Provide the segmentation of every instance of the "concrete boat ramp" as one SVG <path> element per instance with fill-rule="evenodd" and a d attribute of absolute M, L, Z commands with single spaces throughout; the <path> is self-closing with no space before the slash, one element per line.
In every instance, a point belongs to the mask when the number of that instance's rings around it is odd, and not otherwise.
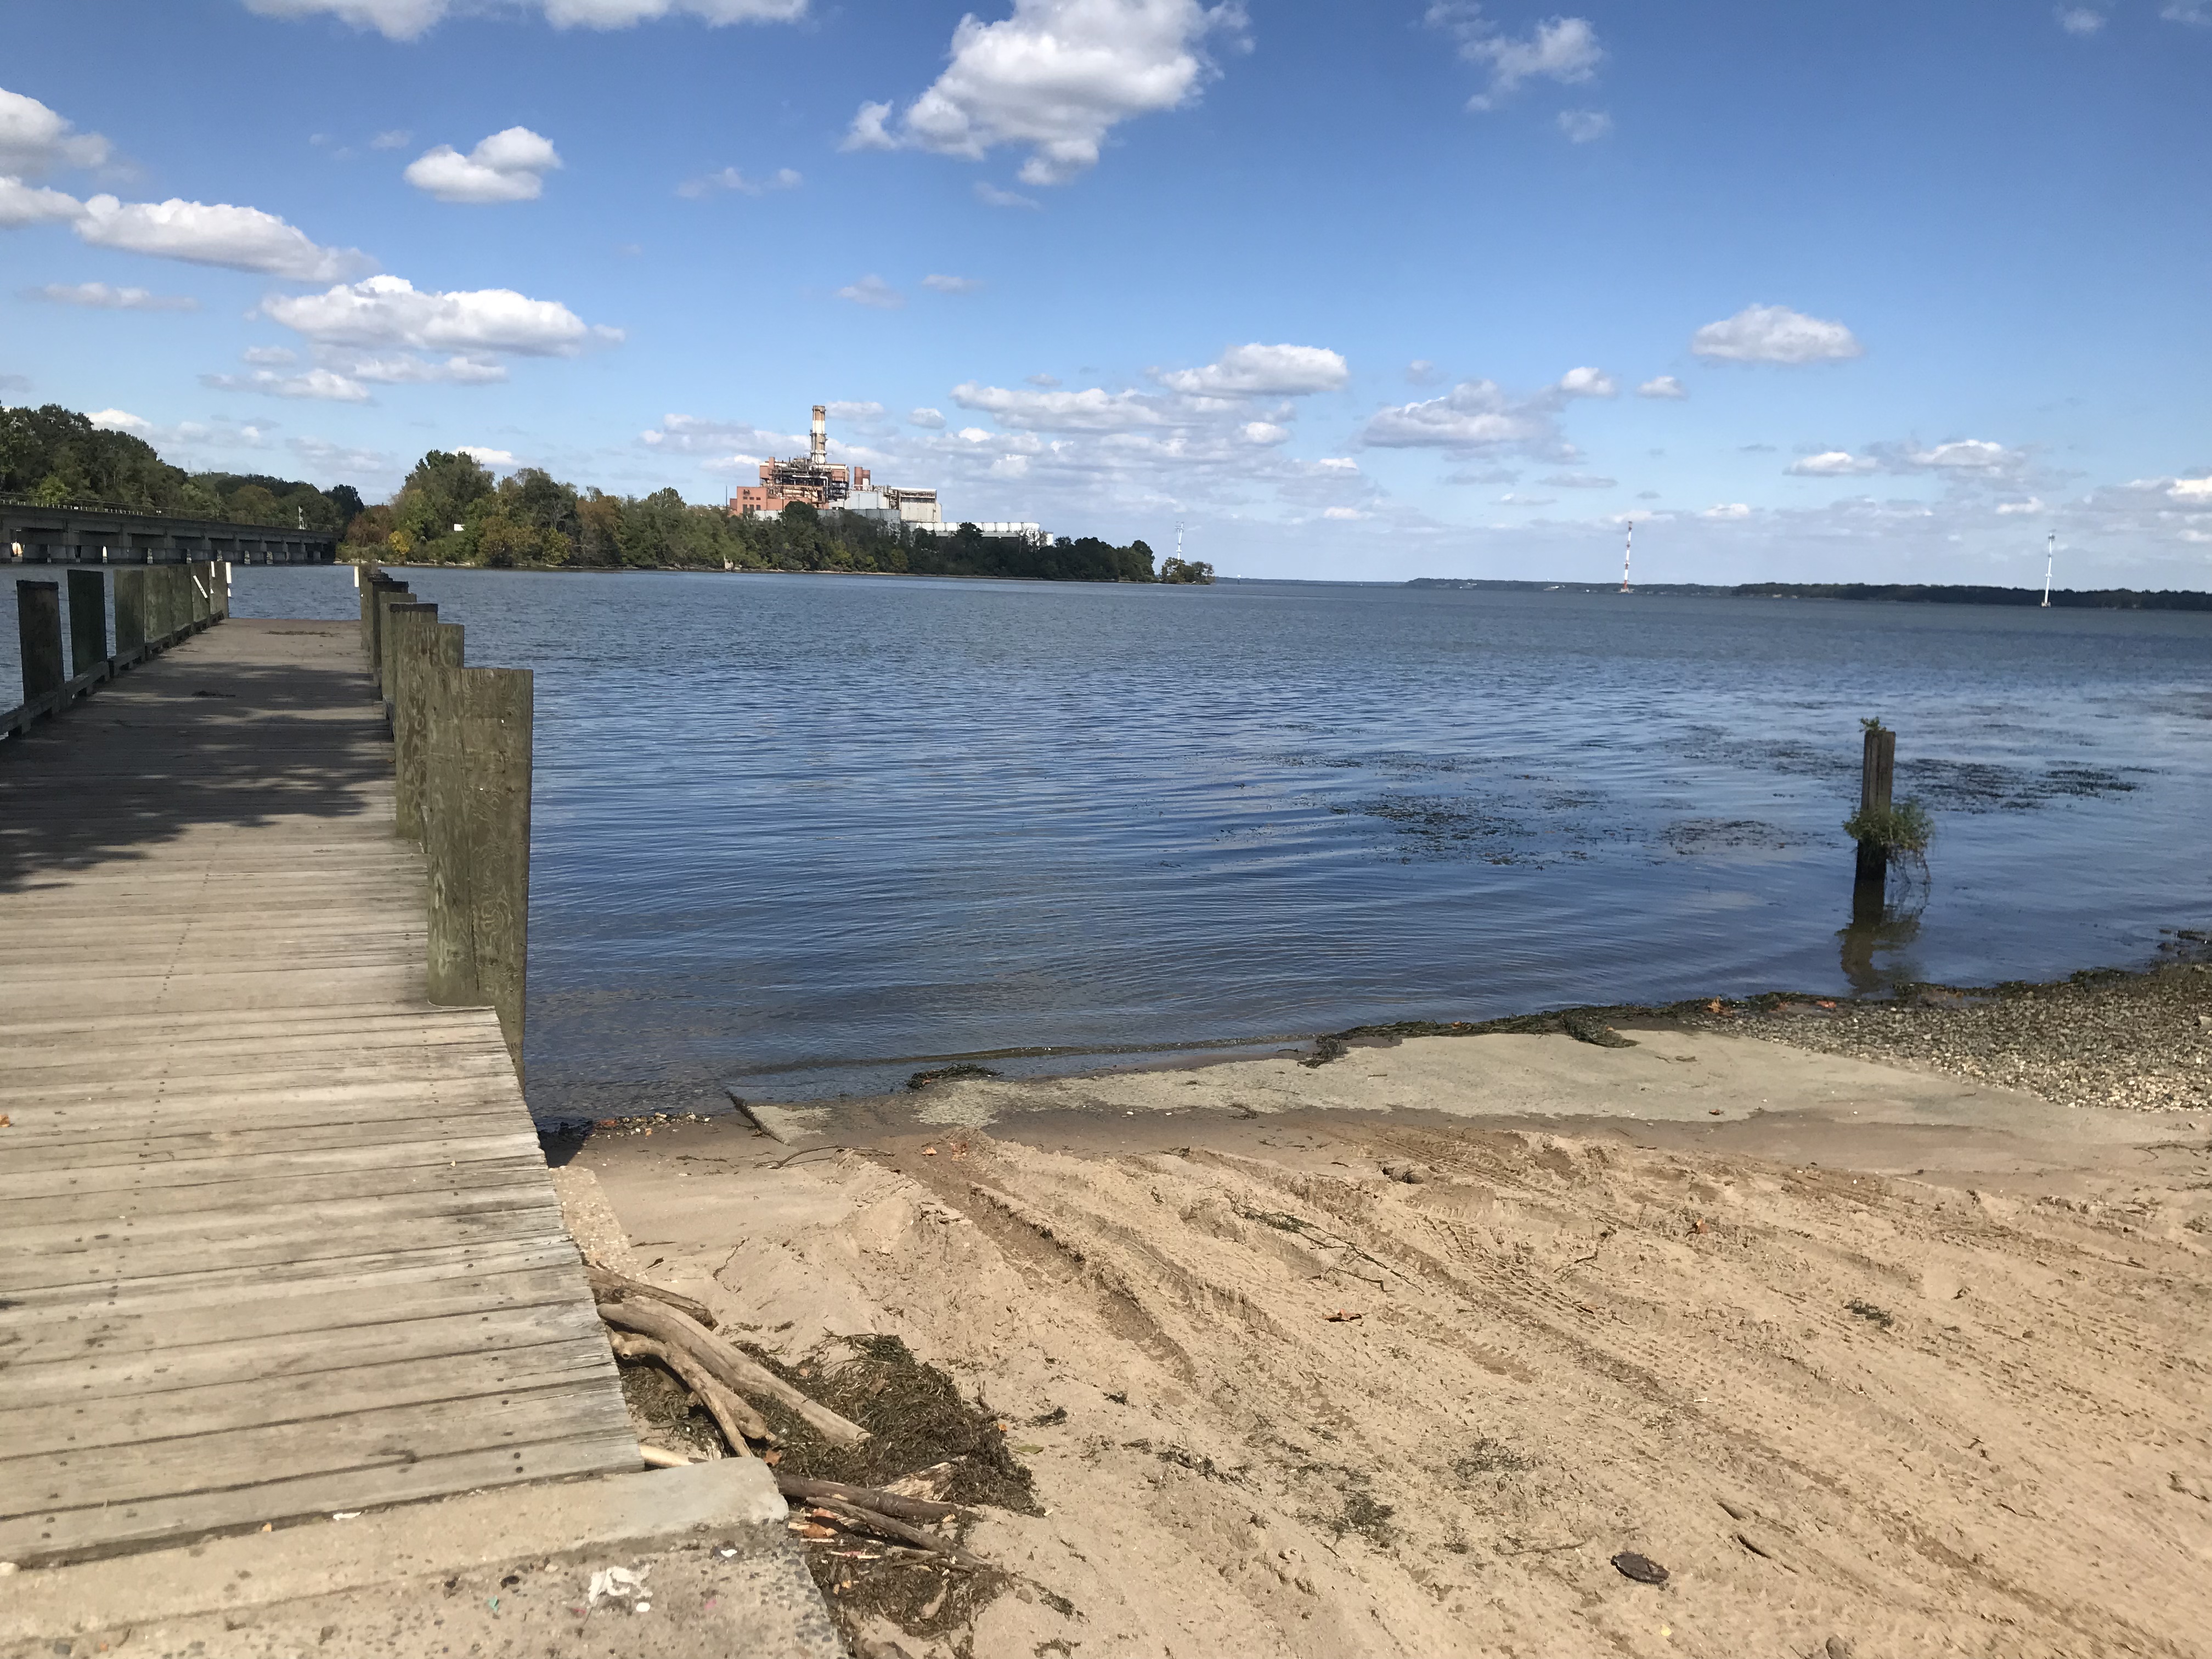
<path fill-rule="evenodd" d="M 836 1641 L 787 1540 L 772 1481 L 751 1459 L 646 1474 L 611 1354 L 492 1008 L 434 1006 L 425 993 L 425 870 L 421 850 L 394 835 L 392 742 L 351 623 L 231 621 L 181 641 L 0 748 L 0 1652 L 96 1650 L 115 1635 L 205 1617 L 285 1623 L 278 1597 L 351 1595 L 331 1629 L 398 1632 L 411 1583 L 530 1561 L 549 1574 L 532 1653 L 594 1652 L 620 1600 L 592 1603 L 560 1574 L 658 1547 L 714 1548 L 725 1607 L 754 1609 L 755 1627 L 700 1629 L 697 1652 L 836 1653 Z M 684 1620 L 664 1617 L 650 1644 L 631 1632 L 611 1651 L 691 1653 Z"/>

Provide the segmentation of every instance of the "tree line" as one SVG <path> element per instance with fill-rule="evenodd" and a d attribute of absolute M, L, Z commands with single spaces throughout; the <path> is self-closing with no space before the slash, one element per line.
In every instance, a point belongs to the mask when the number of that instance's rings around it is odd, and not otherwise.
<path fill-rule="evenodd" d="M 1140 539 L 1120 547 L 1092 537 L 1036 541 L 982 535 L 971 523 L 944 536 L 924 533 L 847 512 L 794 504 L 775 518 L 732 517 L 722 507 L 690 505 L 673 489 L 632 498 L 574 486 L 532 467 L 498 477 L 470 454 L 434 451 L 421 458 L 391 501 L 368 507 L 350 485 L 329 488 L 258 474 L 191 473 L 166 463 L 145 440 L 95 426 L 84 414 L 52 406 L 0 409 L 0 492 L 53 505 L 95 504 L 173 516 L 341 532 L 349 558 L 496 568 L 763 569 L 984 576 L 1066 580 L 1206 583 L 1214 579 L 1210 565 L 1169 557 L 1156 572 L 1152 550 Z"/>
<path fill-rule="evenodd" d="M 1211 566 L 1170 558 L 1156 572 L 1152 550 L 1141 539 L 1120 547 L 1095 538 L 1060 538 L 1048 543 L 983 535 L 972 523 L 938 536 L 837 509 L 793 503 L 775 517 L 732 516 L 721 507 L 689 504 L 672 488 L 640 497 L 617 496 L 556 480 L 542 469 L 525 468 L 500 478 L 468 454 L 433 451 L 418 461 L 392 501 L 366 508 L 349 527 L 344 538 L 357 557 L 496 568 L 777 569 L 1136 582 L 1211 582 Z"/>
<path fill-rule="evenodd" d="M 191 473 L 164 462 L 152 446 L 138 437 L 95 426 L 82 413 L 52 405 L 0 408 L 0 495 L 31 499 L 42 505 L 99 505 L 162 515 L 330 532 L 342 531 L 364 510 L 362 498 L 349 484 L 323 489 L 311 483 L 266 475 L 208 471 Z"/>

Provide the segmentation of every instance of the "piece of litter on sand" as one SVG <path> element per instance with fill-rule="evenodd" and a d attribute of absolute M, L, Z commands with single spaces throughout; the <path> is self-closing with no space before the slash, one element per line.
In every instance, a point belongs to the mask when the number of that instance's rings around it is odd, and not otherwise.
<path fill-rule="evenodd" d="M 1325 1316 L 1326 1320 L 1330 1322 L 1347 1322 L 1359 1320 L 1364 1317 L 1363 1313 L 1339 1309 Z"/>
<path fill-rule="evenodd" d="M 933 1146 L 927 1146 L 922 1149 L 922 1155 L 933 1157 L 938 1156 L 938 1149 Z"/>
<path fill-rule="evenodd" d="M 330 1518 L 335 1522 L 349 1521 L 359 1517 L 362 1511 L 339 1511 L 331 1513 Z"/>
<path fill-rule="evenodd" d="M 1668 1569 L 1637 1552 L 1622 1552 L 1611 1557 L 1611 1564 L 1625 1577 L 1639 1583 L 1656 1585 L 1666 1584 L 1669 1577 Z"/>
<path fill-rule="evenodd" d="M 651 1567 L 636 1570 L 617 1566 L 598 1570 L 592 1576 L 587 1590 L 587 1602 L 595 1606 L 602 1600 L 616 1596 L 636 1596 L 645 1589 L 644 1580 Z"/>

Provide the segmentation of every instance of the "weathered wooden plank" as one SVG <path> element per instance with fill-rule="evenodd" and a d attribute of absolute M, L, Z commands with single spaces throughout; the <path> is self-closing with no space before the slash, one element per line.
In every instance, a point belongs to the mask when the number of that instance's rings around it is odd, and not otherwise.
<path fill-rule="evenodd" d="M 270 1485 L 312 1474 L 383 1467 L 490 1448 L 511 1449 L 519 1465 L 526 1449 L 564 1434 L 574 1422 L 605 1415 L 604 1391 L 594 1380 L 483 1396 L 465 1393 L 441 1400 L 302 1417 L 204 1434 L 191 1433 L 123 1445 L 46 1453 L 34 1456 L 0 1455 L 0 1520 L 42 1510 L 130 1504 L 153 1497 L 197 1490 L 205 1494 L 238 1485 Z"/>
<path fill-rule="evenodd" d="M 561 1227 L 557 1204 L 526 1184 L 496 1191 L 393 1194 L 344 1209 L 325 1225 L 308 1231 L 290 1217 L 283 1226 L 253 1216 L 197 1216 L 198 1228 L 162 1217 L 141 1225 L 118 1221 L 97 1232 L 69 1224 L 36 1230 L 20 1249 L 0 1256 L 0 1293 L 70 1282 L 84 1283 L 145 1273 L 156 1255 L 201 1267 L 246 1267 L 305 1260 L 337 1259 L 382 1246 L 451 1244 L 541 1237 Z"/>
<path fill-rule="evenodd" d="M 307 1156 L 362 1152 L 374 1156 L 380 1149 L 475 1145 L 491 1136 L 501 1139 L 513 1156 L 535 1155 L 535 1134 L 515 1125 L 511 1100 L 487 1099 L 474 1113 L 442 1103 L 437 1118 L 427 1127 L 418 1120 L 362 1118 L 347 1110 L 323 1114 L 320 1122 L 299 1121 L 264 1127 L 229 1127 L 215 1131 L 179 1125 L 169 1133 L 118 1134 L 103 1124 L 99 1130 L 40 1134 L 19 1139 L 10 1133 L 6 1172 L 0 1176 L 68 1170 L 98 1171 L 115 1181 L 124 1170 L 182 1168 L 206 1160 L 249 1159 L 291 1153 Z"/>
<path fill-rule="evenodd" d="M 259 1266 L 149 1272 L 15 1291 L 0 1310 L 0 1333 L 7 1333 L 6 1364 L 46 1358 L 53 1342 L 74 1353 L 93 1341 L 110 1352 L 132 1345 L 125 1333 L 142 1333 L 145 1341 L 181 1346 L 223 1336 L 336 1328 L 359 1319 L 373 1321 L 544 1299 L 549 1286 L 574 1288 L 580 1271 L 579 1253 L 565 1234 L 541 1231 L 510 1240 L 359 1253 Z"/>
<path fill-rule="evenodd" d="M 450 1401 L 599 1376 L 613 1370 L 612 1358 L 601 1329 L 566 1300 L 549 1305 L 307 1334 L 276 1340 L 130 1356 L 98 1370 L 77 1364 L 9 1370 L 9 1446 L 14 1454 L 118 1444 L 143 1438 L 217 1432 L 287 1419 Z"/>
<path fill-rule="evenodd" d="M 542 1180 L 543 1159 L 535 1136 L 508 1124 L 500 1133 L 419 1137 L 317 1150 L 280 1145 L 251 1152 L 210 1146 L 198 1157 L 29 1170 L 13 1159 L 0 1173 L 0 1205 L 76 1198 L 95 1205 L 128 1198 L 134 1206 L 154 1202 L 203 1209 L 212 1204 L 253 1203 L 264 1184 L 279 1182 L 356 1182 L 405 1170 L 447 1170 L 464 1182 L 488 1163 L 519 1168 Z M 320 1188 L 303 1185 L 295 1190 L 300 1201 L 313 1200 Z"/>
<path fill-rule="evenodd" d="M 0 1558 L 32 1565 L 197 1537 L 295 1518 L 437 1497 L 463 1492 L 641 1468 L 636 1440 L 626 1424 L 558 1424 L 544 1425 L 541 1438 L 508 1443 L 495 1449 L 465 1449 L 443 1455 L 374 1455 L 373 1460 L 283 1479 L 202 1487 L 113 1504 L 61 1506 L 0 1520 Z M 595 1390 L 586 1386 L 573 1391 L 578 1402 L 589 1401 Z"/>

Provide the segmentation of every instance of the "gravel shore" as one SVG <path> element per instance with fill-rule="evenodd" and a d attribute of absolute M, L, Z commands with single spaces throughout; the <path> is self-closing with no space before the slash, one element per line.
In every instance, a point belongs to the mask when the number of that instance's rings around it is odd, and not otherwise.
<path fill-rule="evenodd" d="M 2212 967 L 2200 962 L 2166 963 L 2146 972 L 2090 971 L 2062 981 L 1974 989 L 1923 987 L 1893 1002 L 1826 1001 L 1799 996 L 1705 1005 L 1687 1016 L 1692 1024 L 1856 1058 L 1929 1068 L 2031 1091 L 2059 1104 L 2145 1111 L 2212 1112 Z"/>

